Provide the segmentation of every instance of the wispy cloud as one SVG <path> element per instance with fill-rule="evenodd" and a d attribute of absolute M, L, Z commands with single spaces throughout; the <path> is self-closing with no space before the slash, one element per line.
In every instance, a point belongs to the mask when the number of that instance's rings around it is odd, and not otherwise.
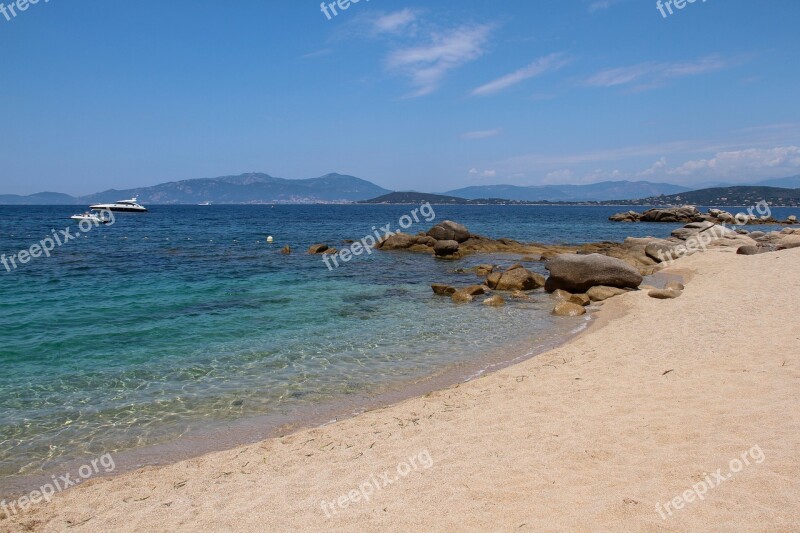
<path fill-rule="evenodd" d="M 588 10 L 589 13 L 606 10 L 610 8 L 614 5 L 619 3 L 623 0 L 596 0 L 589 5 Z"/>
<path fill-rule="evenodd" d="M 464 139 L 483 139 L 497 136 L 502 133 L 502 129 L 496 128 L 498 129 L 485 130 L 466 132 L 460 136 Z"/>
<path fill-rule="evenodd" d="M 407 97 L 418 97 L 430 94 L 438 89 L 449 72 L 483 55 L 493 26 L 486 24 L 474 26 L 464 26 L 449 30 L 434 32 L 425 44 L 399 49 L 390 54 L 386 62 L 389 70 L 408 77 L 414 89 Z"/>
<path fill-rule="evenodd" d="M 405 30 L 417 20 L 418 16 L 418 12 L 408 8 L 382 15 L 372 21 L 374 31 L 378 33 L 398 33 Z"/>
<path fill-rule="evenodd" d="M 710 55 L 692 61 L 672 62 L 648 62 L 629 66 L 604 70 L 590 77 L 585 83 L 590 86 L 601 87 L 614 87 L 632 84 L 637 84 L 637 88 L 642 89 L 660 86 L 671 80 L 684 77 L 704 74 L 721 70 L 735 64 L 716 55 Z"/>
<path fill-rule="evenodd" d="M 322 49 L 302 55 L 300 59 L 310 59 L 329 55 L 333 53 L 333 49 L 325 48 L 327 49 Z"/>
<path fill-rule="evenodd" d="M 497 79 L 481 86 L 472 91 L 472 96 L 483 96 L 493 94 L 512 86 L 534 77 L 539 76 L 547 72 L 557 70 L 569 63 L 570 59 L 566 57 L 564 53 L 554 53 L 547 56 L 543 57 L 524 67 L 512 73 Z"/>

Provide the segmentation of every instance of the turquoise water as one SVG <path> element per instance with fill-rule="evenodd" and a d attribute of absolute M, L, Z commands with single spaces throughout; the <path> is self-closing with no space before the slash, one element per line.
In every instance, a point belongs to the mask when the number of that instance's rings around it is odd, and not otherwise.
<path fill-rule="evenodd" d="M 442 372 L 453 372 L 465 378 L 486 362 L 486 354 L 513 343 L 527 350 L 559 340 L 586 321 L 550 317 L 550 298 L 541 293 L 531 302 L 511 302 L 504 308 L 453 305 L 448 299 L 432 297 L 430 282 L 471 283 L 479 279 L 454 270 L 486 261 L 481 257 L 452 263 L 412 254 L 375 252 L 329 271 L 318 257 L 303 253 L 315 241 L 341 246 L 342 239 L 358 239 L 389 223 L 394 227 L 411 206 L 238 206 L 176 207 L 156 206 L 146 215 L 118 215 L 114 225 L 96 228 L 44 256 L 9 272 L 0 266 L 0 450 L 0 477 L 35 474 L 54 470 L 63 462 L 166 442 L 216 424 L 274 414 L 289 419 L 316 406 L 354 397 L 368 398 Z M 677 226 L 648 224 L 624 225 L 605 221 L 620 208 L 471 206 L 435 208 L 437 221 L 449 218 L 463 222 L 475 233 L 551 243 L 620 240 L 630 234 L 664 236 Z M 11 255 L 50 235 L 52 229 L 78 226 L 68 219 L 75 207 L 0 207 L 0 253 Z M 296 251 L 289 257 L 278 252 L 287 243 Z M 422 222 L 408 231 L 426 230 L 432 224 Z M 510 264 L 516 257 L 504 257 L 497 262 Z M 266 244 L 265 235 L 274 235 L 275 243 Z"/>

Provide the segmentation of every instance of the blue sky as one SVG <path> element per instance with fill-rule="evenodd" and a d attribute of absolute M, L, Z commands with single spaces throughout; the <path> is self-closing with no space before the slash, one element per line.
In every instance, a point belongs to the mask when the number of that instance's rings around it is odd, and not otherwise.
<path fill-rule="evenodd" d="M 800 31 L 800 3 L 786 0 L 698 0 L 664 19 L 652 0 L 444 0 L 430 1 L 362 0 L 328 20 L 316 0 L 208 1 L 41 0 L 8 21 L 0 14 L 0 193 L 26 194 L 47 190 L 79 194 L 186 179 L 259 171 L 286 178 L 314 177 L 330 172 L 353 174 L 392 189 L 442 191 L 469 185 L 504 183 L 523 185 L 594 182 L 615 179 L 663 181 L 693 186 L 716 181 L 738 182 L 800 174 Z"/>

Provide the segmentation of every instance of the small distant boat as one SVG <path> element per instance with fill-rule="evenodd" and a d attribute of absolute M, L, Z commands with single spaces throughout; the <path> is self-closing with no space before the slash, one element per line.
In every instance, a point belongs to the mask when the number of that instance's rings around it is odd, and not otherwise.
<path fill-rule="evenodd" d="M 85 213 L 71 216 L 70 219 L 80 221 L 88 220 L 88 221 L 99 224 L 107 224 L 111 222 L 110 218 L 93 212 L 87 212 Z"/>
<path fill-rule="evenodd" d="M 90 209 L 95 210 L 102 210 L 118 212 L 147 212 L 148 210 L 137 202 L 137 198 L 135 197 L 128 200 L 121 200 L 111 204 L 98 204 L 90 206 Z"/>
<path fill-rule="evenodd" d="M 197 204 L 200 206 L 210 206 L 211 204 L 211 202 L 207 201 Z"/>

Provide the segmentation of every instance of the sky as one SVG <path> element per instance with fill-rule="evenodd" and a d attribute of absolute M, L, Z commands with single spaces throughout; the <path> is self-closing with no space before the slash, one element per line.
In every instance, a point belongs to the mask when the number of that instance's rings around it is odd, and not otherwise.
<path fill-rule="evenodd" d="M 79 195 L 105 190 L 141 187 L 170 181 L 258 172 L 286 178 L 310 178 L 334 172 L 358 176 L 390 189 L 442 192 L 466 186 L 495 184 L 542 185 L 629 179 L 699 186 L 720 182 L 740 183 L 800 174 L 800 31 L 800 2 L 789 0 L 702 0 L 660 11 L 655 0 L 364 0 L 324 13 L 318 0 L 155 1 L 91 0 L 41 0 L 11 14 L 8 0 L 0 0 L 9 15 L 0 17 L 0 194 L 29 194 L 48 190 Z"/>

